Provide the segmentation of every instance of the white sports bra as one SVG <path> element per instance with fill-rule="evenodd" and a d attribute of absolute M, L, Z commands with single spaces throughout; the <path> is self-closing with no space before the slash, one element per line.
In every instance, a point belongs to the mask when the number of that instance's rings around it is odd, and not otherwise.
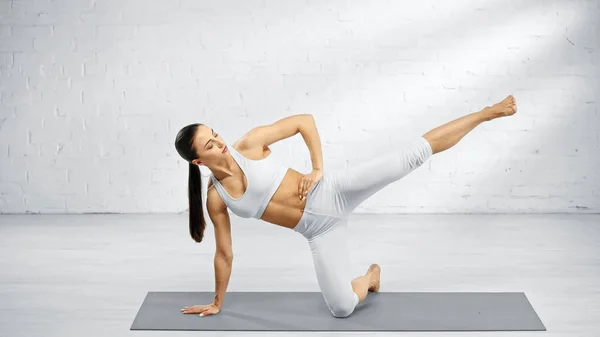
<path fill-rule="evenodd" d="M 232 157 L 240 167 L 246 177 L 247 183 L 247 187 L 245 193 L 237 199 L 230 196 L 213 174 L 209 174 L 217 191 L 228 208 L 235 214 L 243 218 L 248 218 L 252 217 L 260 219 L 270 200 L 278 188 L 287 172 L 288 168 L 275 159 L 272 155 L 260 160 L 253 160 L 245 157 L 232 147 L 227 147 Z"/>

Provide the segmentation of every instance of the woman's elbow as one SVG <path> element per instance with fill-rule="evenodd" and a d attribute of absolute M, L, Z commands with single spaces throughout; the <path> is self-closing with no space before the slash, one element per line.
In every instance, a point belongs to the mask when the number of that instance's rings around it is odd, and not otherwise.
<path fill-rule="evenodd" d="M 226 261 L 228 262 L 232 262 L 233 260 L 233 254 L 232 252 L 222 251 L 217 251 L 215 257 Z"/>

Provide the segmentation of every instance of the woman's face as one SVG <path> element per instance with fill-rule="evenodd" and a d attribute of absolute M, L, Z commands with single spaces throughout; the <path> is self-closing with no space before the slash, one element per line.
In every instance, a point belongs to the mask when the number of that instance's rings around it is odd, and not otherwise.
<path fill-rule="evenodd" d="M 192 162 L 197 165 L 206 165 L 206 163 L 211 163 L 220 161 L 227 153 L 228 151 L 222 152 L 226 149 L 226 144 L 219 134 L 211 128 L 204 125 L 199 127 L 194 140 L 194 147 L 199 158 L 196 159 Z"/>

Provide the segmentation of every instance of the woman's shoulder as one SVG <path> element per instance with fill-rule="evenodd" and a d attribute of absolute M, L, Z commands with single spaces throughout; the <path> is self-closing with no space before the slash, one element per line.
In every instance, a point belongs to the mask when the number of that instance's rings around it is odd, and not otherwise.
<path fill-rule="evenodd" d="M 210 212 L 219 211 L 223 210 L 227 208 L 226 204 L 224 202 L 218 194 L 216 190 L 212 189 L 211 191 L 210 188 L 207 192 L 207 200 L 206 204 L 207 206 L 207 210 Z"/>

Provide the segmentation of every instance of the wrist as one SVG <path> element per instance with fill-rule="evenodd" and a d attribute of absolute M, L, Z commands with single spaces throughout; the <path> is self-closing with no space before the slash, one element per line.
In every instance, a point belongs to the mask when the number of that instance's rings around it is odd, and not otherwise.
<path fill-rule="evenodd" d="M 213 301 L 213 305 L 214 305 L 218 308 L 220 309 L 222 305 L 222 300 L 221 300 L 217 298 L 216 297 L 217 297 L 216 295 L 214 299 Z"/>

